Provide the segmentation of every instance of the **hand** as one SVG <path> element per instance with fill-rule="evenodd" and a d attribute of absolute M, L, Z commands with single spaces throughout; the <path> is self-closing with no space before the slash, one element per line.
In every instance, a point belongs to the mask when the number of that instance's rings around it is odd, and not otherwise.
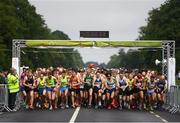
<path fill-rule="evenodd" d="M 58 85 L 57 84 L 55 88 L 57 89 L 61 86 Z"/>
<path fill-rule="evenodd" d="M 34 87 L 32 86 L 29 88 L 34 89 Z"/>
<path fill-rule="evenodd" d="M 161 94 L 164 94 L 165 92 L 166 91 L 162 91 Z"/>

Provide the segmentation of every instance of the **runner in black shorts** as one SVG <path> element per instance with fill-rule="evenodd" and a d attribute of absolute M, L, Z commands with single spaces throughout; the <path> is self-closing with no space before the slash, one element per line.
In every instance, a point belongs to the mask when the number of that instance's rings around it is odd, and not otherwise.
<path fill-rule="evenodd" d="M 134 81 L 133 76 L 134 75 L 130 74 L 128 79 L 127 80 L 128 85 L 127 89 L 128 91 L 127 95 L 128 109 L 130 109 L 132 104 L 133 96 L 134 91 L 132 90 L 134 90 L 133 87 Z"/>
<path fill-rule="evenodd" d="M 83 68 L 82 70 L 81 68 L 78 74 L 78 77 L 80 81 L 80 105 L 83 105 L 84 103 L 84 82 L 85 76 Z"/>
<path fill-rule="evenodd" d="M 115 89 L 116 85 L 116 80 L 112 78 L 114 77 L 111 76 L 111 73 L 107 73 L 106 77 L 107 77 L 105 84 L 107 90 L 106 90 L 107 104 L 108 107 L 106 108 L 111 109 L 113 108 L 112 103 L 112 102 L 114 98 Z"/>
<path fill-rule="evenodd" d="M 136 102 L 139 106 L 139 110 L 141 110 L 143 105 L 144 99 L 143 86 L 142 82 L 143 84 L 143 78 L 141 74 L 139 72 L 138 75 L 135 77 L 134 90 L 135 95 L 136 99 L 137 102 Z"/>
<path fill-rule="evenodd" d="M 163 104 L 164 104 L 165 100 L 165 96 L 167 89 L 167 80 L 166 80 L 164 75 L 160 76 L 160 78 L 158 82 L 156 84 L 156 90 L 155 91 L 157 96 L 158 104 L 157 105 L 159 109 L 161 109 Z"/>
<path fill-rule="evenodd" d="M 124 75 L 122 74 L 121 73 L 119 79 L 117 83 L 117 87 L 119 92 L 119 108 L 121 111 L 122 107 L 128 107 L 126 100 L 126 97 L 128 92 L 127 88 L 128 84 L 126 81 L 126 79 Z"/>
<path fill-rule="evenodd" d="M 80 81 L 74 69 L 72 72 L 72 75 L 69 82 L 70 83 L 71 93 L 72 108 L 75 108 L 75 104 L 77 108 L 79 105 L 80 107 L 79 102 L 80 87 Z"/>
<path fill-rule="evenodd" d="M 100 109 L 102 105 L 101 102 L 102 94 L 103 90 L 102 89 L 104 85 L 103 83 L 103 79 L 98 71 L 94 77 L 93 82 L 93 91 L 95 99 L 94 98 L 95 103 L 95 107 L 97 110 L 98 106 Z"/>
<path fill-rule="evenodd" d="M 92 102 L 92 95 L 93 91 L 92 87 L 93 77 L 90 73 L 90 69 L 87 69 L 84 81 L 84 87 L 85 99 L 85 103 L 87 106 L 87 100 L 88 102 L 88 108 L 91 108 Z M 89 95 L 89 99 L 88 101 L 88 97 Z"/>
<path fill-rule="evenodd" d="M 27 99 L 28 97 L 27 101 L 28 103 L 26 104 L 29 104 L 28 108 L 31 109 L 35 108 L 33 107 L 34 99 L 34 83 L 35 81 L 31 70 L 29 70 L 27 77 L 26 77 L 24 82 L 23 85 L 25 88 L 25 90 L 27 94 Z"/>

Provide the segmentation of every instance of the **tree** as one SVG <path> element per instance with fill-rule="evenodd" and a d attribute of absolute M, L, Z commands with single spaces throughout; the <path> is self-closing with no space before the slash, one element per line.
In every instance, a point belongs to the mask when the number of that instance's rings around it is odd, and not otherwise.
<path fill-rule="evenodd" d="M 140 27 L 139 35 L 138 39 L 141 40 L 175 40 L 176 46 L 176 70 L 180 70 L 180 21 L 180 0 L 166 0 L 166 2 L 159 7 L 154 9 L 149 12 L 149 16 L 147 20 L 147 25 Z M 117 56 L 113 56 L 108 64 L 110 68 L 110 66 L 122 66 L 134 68 L 137 67 L 142 68 L 155 69 L 159 70 L 161 69 L 156 66 L 155 65 L 155 59 L 162 59 L 162 55 L 161 53 L 162 51 L 157 49 L 153 50 L 150 48 L 146 49 L 142 49 L 138 52 L 134 52 L 130 53 L 131 52 L 126 53 L 120 52 L 121 53 Z M 142 64 L 140 66 L 139 62 L 140 63 Z M 124 62 L 122 62 L 122 58 Z M 134 60 L 130 59 L 133 58 Z"/>
<path fill-rule="evenodd" d="M 0 71 L 5 70 L 2 68 L 5 68 L 5 66 L 6 54 L 5 56 L 6 47 L 3 43 L 2 37 L 0 37 L 0 57 L 1 55 L 0 64 Z"/>
<path fill-rule="evenodd" d="M 180 1 L 178 0 L 168 0 L 163 4 L 162 3 L 161 7 L 154 9 L 153 10 L 149 12 L 149 16 L 147 20 L 147 25 L 142 27 L 140 27 L 140 32 L 139 39 L 140 39 L 147 40 L 145 39 L 152 40 L 175 40 L 176 44 L 176 67 L 178 71 L 180 68 L 180 49 L 179 51 L 180 44 L 180 13 Z M 148 64 L 151 64 L 155 60 L 153 55 L 149 56 L 147 52 L 142 52 L 146 57 L 146 62 L 150 61 L 152 62 Z M 160 59 L 161 54 L 158 55 L 157 52 L 155 55 Z"/>
<path fill-rule="evenodd" d="M 0 3 L 0 50 L 0 56 L 1 54 L 0 63 L 0 67 L 3 69 L 9 69 L 11 65 L 11 61 L 12 51 L 11 52 L 12 44 L 12 39 L 59 39 L 67 40 L 69 39 L 68 35 L 67 35 L 61 31 L 57 30 L 53 32 L 49 29 L 45 22 L 45 21 L 40 14 L 36 13 L 36 8 L 27 1 L 29 0 L 1 0 Z M 54 66 L 71 64 L 69 63 L 72 62 L 71 65 L 74 65 L 76 61 L 67 61 L 65 60 L 72 59 L 76 60 L 80 63 L 76 63 L 76 66 L 82 64 L 82 59 L 79 54 L 74 56 L 63 53 L 64 50 L 56 50 L 50 49 L 42 52 L 42 50 L 32 49 L 23 49 L 24 54 L 23 52 L 21 55 L 22 57 L 21 62 L 23 65 L 27 65 L 31 67 L 36 67 L 41 66 L 41 65 L 45 67 L 54 65 Z M 72 49 L 68 52 L 72 52 L 78 54 L 78 52 Z M 6 52 L 1 50 L 5 48 Z M 57 52 L 61 52 L 62 53 L 57 53 Z"/>
<path fill-rule="evenodd" d="M 67 37 L 69 36 L 64 33 L 64 32 L 57 30 L 53 32 L 52 33 L 52 39 L 56 39 L 69 40 L 71 38 Z"/>

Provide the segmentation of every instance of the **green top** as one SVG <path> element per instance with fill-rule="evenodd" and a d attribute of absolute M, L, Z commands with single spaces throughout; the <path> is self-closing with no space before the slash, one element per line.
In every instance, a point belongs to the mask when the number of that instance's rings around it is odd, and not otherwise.
<path fill-rule="evenodd" d="M 47 87 L 55 87 L 55 77 L 52 76 L 51 78 L 47 77 L 46 79 Z"/>
<path fill-rule="evenodd" d="M 92 81 L 93 79 L 91 75 L 87 76 L 86 76 L 84 80 L 86 81 L 83 83 L 90 85 L 91 86 L 92 85 Z"/>
<path fill-rule="evenodd" d="M 64 88 L 68 87 L 68 80 L 66 75 L 64 78 L 62 76 L 60 77 L 61 87 L 66 87 Z"/>
<path fill-rule="evenodd" d="M 41 78 L 38 78 L 38 83 L 39 81 L 38 88 L 45 88 L 45 77 Z"/>

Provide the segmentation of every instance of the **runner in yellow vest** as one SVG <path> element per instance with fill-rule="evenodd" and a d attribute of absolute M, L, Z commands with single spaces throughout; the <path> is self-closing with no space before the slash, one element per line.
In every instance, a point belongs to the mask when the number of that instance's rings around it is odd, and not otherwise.
<path fill-rule="evenodd" d="M 45 83 L 46 77 L 41 73 L 39 78 L 37 79 L 38 83 L 38 102 L 39 100 L 38 105 L 39 108 L 43 107 L 44 103 L 45 99 L 44 101 L 46 94 Z"/>
<path fill-rule="evenodd" d="M 134 79 L 132 74 L 129 74 L 129 76 L 127 80 L 128 84 L 128 93 L 127 97 L 128 105 L 128 109 L 130 109 L 132 104 L 133 96 L 133 92 L 134 94 L 133 89 Z"/>
<path fill-rule="evenodd" d="M 52 72 L 48 72 L 48 77 L 46 77 L 46 90 L 48 95 L 49 105 L 50 105 L 49 108 L 51 111 L 54 107 L 56 110 L 57 107 L 55 105 L 56 92 L 57 88 L 58 88 L 56 84 L 58 83 L 57 79 L 53 76 L 53 72 L 51 71 Z"/>
<path fill-rule="evenodd" d="M 16 69 L 12 68 L 10 71 L 10 72 L 7 77 L 8 84 L 9 96 L 9 108 L 15 111 L 15 108 L 14 110 L 15 106 L 16 96 L 19 91 L 19 80 L 17 74 Z"/>
<path fill-rule="evenodd" d="M 63 69 L 62 74 L 63 75 L 59 76 L 60 88 L 59 87 L 60 92 L 61 102 L 61 107 L 62 109 L 67 108 L 69 108 L 68 103 L 68 89 L 69 85 L 68 81 L 69 77 L 66 75 L 66 71 L 64 70 Z"/>

